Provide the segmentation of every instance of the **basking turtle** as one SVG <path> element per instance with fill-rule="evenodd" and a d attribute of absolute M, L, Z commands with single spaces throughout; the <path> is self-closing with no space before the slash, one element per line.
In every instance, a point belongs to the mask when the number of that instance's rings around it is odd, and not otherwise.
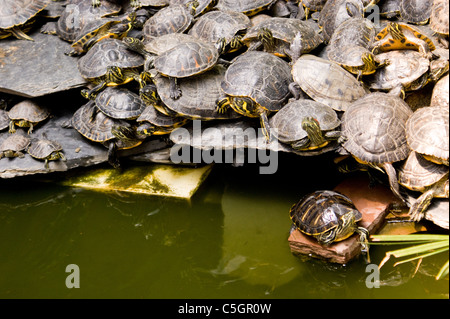
<path fill-rule="evenodd" d="M 399 170 L 399 177 L 398 181 L 400 185 L 410 190 L 422 192 L 422 195 L 415 200 L 410 207 L 409 211 L 410 219 L 414 221 L 420 221 L 425 215 L 427 209 L 431 203 L 433 198 L 449 198 L 449 168 L 446 166 L 433 163 L 425 159 L 419 154 L 413 151 Z"/>
<path fill-rule="evenodd" d="M 146 107 L 144 101 L 135 93 L 126 88 L 120 87 L 108 87 L 98 94 L 95 100 L 95 103 L 98 109 L 106 115 L 112 118 L 117 119 L 132 120 L 138 118 Z"/>
<path fill-rule="evenodd" d="M 376 33 L 374 24 L 366 18 L 353 18 L 345 21 L 337 27 L 329 42 L 329 47 L 328 56 L 329 60 L 334 61 L 352 73 L 357 74 L 359 79 L 362 75 L 366 75 L 374 73 L 377 69 L 388 64 L 388 59 L 383 63 L 368 49 L 372 47 Z"/>
<path fill-rule="evenodd" d="M 35 140 L 33 141 L 27 151 L 29 155 L 36 159 L 45 161 L 45 167 L 48 171 L 49 167 L 49 161 L 59 160 L 66 161 L 65 154 L 61 151 L 63 150 L 61 146 L 58 142 L 52 140 L 48 140 L 45 136 L 43 139 Z"/>
<path fill-rule="evenodd" d="M 447 75 L 439 80 L 435 85 L 433 89 L 431 101 L 430 106 L 436 106 L 445 108 L 449 109 L 449 76 L 447 73 Z"/>
<path fill-rule="evenodd" d="M 2 0 L 0 4 L 0 39 L 6 38 L 12 35 L 19 39 L 34 41 L 33 39 L 26 34 L 31 28 L 31 27 L 34 22 L 34 17 L 47 6 L 50 0 Z"/>
<path fill-rule="evenodd" d="M 127 149 L 135 147 L 139 145 L 143 142 L 144 138 L 137 135 L 135 130 L 130 123 L 124 120 L 119 120 L 111 118 L 101 112 L 95 113 L 95 102 L 91 100 L 77 110 L 72 117 L 71 122 L 72 126 L 83 136 L 92 141 L 101 143 L 108 148 L 108 161 L 112 166 L 116 168 L 120 167 L 120 163 L 117 156 L 117 150 L 122 149 Z"/>
<path fill-rule="evenodd" d="M 271 8 L 269 7 L 277 1 L 275 0 L 220 0 L 216 7 L 218 9 L 225 11 L 231 11 L 240 12 L 248 16 L 252 16 L 266 9 Z"/>
<path fill-rule="evenodd" d="M 210 11 L 199 17 L 192 27 L 188 32 L 188 34 L 193 36 L 198 39 L 215 44 L 219 41 L 222 41 L 222 47 L 221 52 L 232 52 L 237 50 L 243 45 L 242 40 L 243 35 L 251 25 L 251 21 L 247 16 L 239 12 L 214 10 L 216 11 Z"/>
<path fill-rule="evenodd" d="M 426 24 L 430 18 L 433 2 L 435 0 L 400 0 L 400 16 L 402 20 L 408 23 L 421 24 Z"/>
<path fill-rule="evenodd" d="M 406 139 L 411 149 L 422 155 L 426 159 L 439 164 L 449 165 L 449 110 L 445 108 L 433 106 L 434 107 L 426 107 L 416 110 L 409 118 L 406 123 Z"/>
<path fill-rule="evenodd" d="M 444 47 L 448 48 L 449 44 L 447 39 L 449 35 L 449 0 L 434 0 L 431 13 L 430 20 L 430 26 L 432 30 L 438 34 L 438 40 Z"/>
<path fill-rule="evenodd" d="M 24 157 L 23 151 L 27 149 L 31 141 L 30 138 L 18 133 L 16 133 L 11 135 L 4 140 L 0 146 L 0 159 L 4 157 L 8 158 L 19 157 Z"/>
<path fill-rule="evenodd" d="M 158 111 L 152 106 L 147 106 L 144 110 L 140 116 L 138 117 L 136 121 L 141 124 L 136 129 L 138 135 L 142 135 L 147 136 L 169 134 L 175 129 L 184 125 L 189 121 L 187 118 L 181 117 L 175 117 L 166 115 Z"/>
<path fill-rule="evenodd" d="M 313 152 L 324 149 L 325 147 L 340 137 L 339 125 L 341 124 L 336 112 L 330 107 L 316 101 L 303 99 L 291 101 L 287 104 L 272 117 L 269 122 L 276 138 L 283 143 L 290 144 L 294 150 L 301 152 Z"/>
<path fill-rule="evenodd" d="M 337 111 L 345 111 L 352 102 L 366 95 L 366 91 L 361 83 L 350 73 L 334 62 L 317 57 L 313 55 L 306 54 L 301 56 L 294 64 L 292 68 L 292 73 L 294 84 L 289 87 L 296 98 L 299 96 L 299 88 L 314 100 L 322 103 L 331 107 Z"/>
<path fill-rule="evenodd" d="M 305 15 L 306 19 L 308 18 L 311 12 L 320 12 L 323 8 L 327 0 L 302 0 L 301 3 L 303 6 L 305 11 Z"/>
<path fill-rule="evenodd" d="M 411 116 L 412 112 L 408 105 L 401 98 L 383 93 L 376 92 L 367 95 L 350 104 L 350 105 L 342 116 L 341 137 L 340 141 L 343 147 L 360 163 L 385 172 L 388 176 L 390 187 L 393 193 L 402 201 L 404 200 L 400 193 L 397 178 L 396 171 L 392 163 L 406 159 L 410 153 L 410 149 L 407 142 L 405 129 L 407 120 Z"/>
<path fill-rule="evenodd" d="M 88 91 L 82 91 L 82 94 L 89 99 L 93 99 L 102 90 L 107 86 L 115 86 L 124 84 L 136 79 L 141 84 L 140 70 L 144 63 L 144 59 L 140 54 L 128 50 L 126 45 L 121 40 L 115 39 L 105 39 L 93 45 L 91 49 L 83 56 L 78 61 L 78 68 L 82 77 L 97 85 Z"/>
<path fill-rule="evenodd" d="M 290 48 L 296 36 L 300 37 L 300 43 L 296 43 L 296 45 L 301 47 L 296 56 L 307 53 L 319 46 L 323 41 L 322 37 L 317 30 L 313 27 L 311 23 L 296 19 L 277 17 L 273 17 L 263 21 L 257 25 L 250 28 L 242 39 L 242 40 L 249 48 L 249 50 L 254 50 L 258 48 L 262 45 L 265 51 L 281 57 L 285 57 L 290 54 L 291 50 L 295 50 L 295 48 Z"/>
<path fill-rule="evenodd" d="M 270 138 L 270 127 L 268 119 L 268 114 L 279 110 L 283 107 L 290 95 L 289 85 L 292 83 L 291 68 L 287 62 L 276 56 L 267 52 L 255 51 L 249 51 L 237 57 L 227 70 L 223 81 L 221 85 L 223 92 L 229 97 L 221 101 L 219 108 L 222 113 L 230 106 L 236 112 L 244 116 L 256 118 L 260 118 L 263 133 L 268 141 Z"/>
<path fill-rule="evenodd" d="M 389 65 L 379 70 L 375 73 L 365 78 L 365 83 L 370 89 L 388 91 L 392 94 L 405 98 L 406 92 L 421 89 L 431 82 L 437 82 L 444 73 L 448 72 L 449 66 L 448 60 L 434 60 L 431 62 L 416 51 L 410 50 L 395 50 L 379 54 L 378 57 L 381 61 L 389 61 Z"/>
<path fill-rule="evenodd" d="M 322 29 L 324 42 L 328 43 L 336 28 L 345 21 L 351 18 L 363 17 L 364 11 L 364 6 L 361 0 L 328 0 L 320 12 L 318 21 L 319 25 Z"/>
<path fill-rule="evenodd" d="M 322 245 L 329 245 L 346 239 L 355 233 L 359 234 L 363 252 L 368 253 L 368 241 L 369 233 L 366 228 L 358 226 L 357 223 L 362 220 L 362 215 L 356 208 L 350 198 L 336 191 L 324 190 L 318 190 L 303 197 L 298 203 L 294 204 L 290 210 L 290 217 L 295 226 L 303 233 L 314 238 Z"/>
<path fill-rule="evenodd" d="M 436 49 L 435 45 L 430 38 L 429 38 L 422 32 L 419 29 L 407 24 L 394 22 L 390 22 L 383 30 L 381 30 L 375 38 L 376 41 L 374 42 L 372 52 L 376 54 L 380 51 L 386 51 L 406 49 L 407 50 L 418 50 L 425 58 L 430 59 L 433 57 L 432 51 Z"/>
<path fill-rule="evenodd" d="M 35 102 L 31 100 L 27 99 L 15 105 L 9 110 L 8 115 L 10 119 L 9 126 L 9 132 L 13 133 L 17 132 L 15 126 L 22 127 L 28 127 L 28 134 L 32 133 L 34 126 L 48 118 L 51 115 L 48 111 L 40 106 Z"/>

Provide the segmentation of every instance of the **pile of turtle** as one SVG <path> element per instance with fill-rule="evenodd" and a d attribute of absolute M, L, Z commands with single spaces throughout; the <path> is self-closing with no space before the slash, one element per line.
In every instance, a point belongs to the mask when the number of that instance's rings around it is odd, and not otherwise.
<path fill-rule="evenodd" d="M 391 190 L 401 201 L 405 201 L 402 189 L 424 192 L 411 206 L 410 213 L 414 220 L 420 220 L 433 197 L 448 197 L 449 113 L 448 86 L 448 37 L 449 33 L 448 0 L 135 0 L 128 1 L 83 0 L 0 0 L 0 39 L 12 36 L 22 40 L 33 40 L 27 33 L 36 26 L 35 20 L 52 20 L 42 25 L 40 31 L 72 44 L 65 54 L 71 56 L 81 75 L 89 83 L 80 93 L 87 100 L 73 115 L 66 127 L 75 130 L 88 140 L 104 144 L 108 149 L 108 161 L 115 167 L 121 166 L 115 151 L 136 147 L 145 140 L 166 134 L 194 120 L 216 123 L 253 122 L 258 119 L 267 144 L 277 141 L 298 155 L 312 156 L 330 152 L 336 152 L 336 163 L 348 170 L 342 155 L 351 158 L 358 169 L 375 169 L 386 173 Z M 26 99 L 21 109 L 0 110 L 0 129 L 8 129 L 11 136 L 0 145 L 1 156 L 20 156 L 25 148 L 34 157 L 49 160 L 64 158 L 63 149 L 56 141 L 48 141 L 45 146 L 28 147 L 27 133 L 13 139 L 15 126 L 31 128 L 48 117 L 47 112 Z"/>

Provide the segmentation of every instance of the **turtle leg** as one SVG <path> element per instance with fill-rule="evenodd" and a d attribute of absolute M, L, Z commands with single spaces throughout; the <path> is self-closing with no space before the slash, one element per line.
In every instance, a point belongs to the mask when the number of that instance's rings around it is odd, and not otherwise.
<path fill-rule="evenodd" d="M 108 148 L 108 161 L 114 168 L 118 168 L 120 167 L 120 163 L 118 158 L 117 155 L 117 146 L 115 142 L 113 141 L 111 141 Z"/>
<path fill-rule="evenodd" d="M 49 161 L 47 157 L 45 160 L 44 166 L 46 170 L 49 170 Z"/>
<path fill-rule="evenodd" d="M 304 149 L 311 143 L 310 139 L 306 137 L 291 144 L 291 147 L 295 150 L 300 151 Z"/>
<path fill-rule="evenodd" d="M 432 189 L 430 189 L 422 194 L 411 206 L 409 210 L 410 220 L 413 221 L 418 222 L 422 219 L 424 218 L 426 209 L 429 207 L 434 196 L 434 193 Z"/>
<path fill-rule="evenodd" d="M 367 229 L 363 227 L 358 227 L 356 230 L 356 231 L 360 236 L 360 243 L 362 247 L 361 251 L 364 253 L 366 261 L 366 263 L 370 263 L 369 246 L 368 237 L 369 239 L 369 233 Z"/>
<path fill-rule="evenodd" d="M 170 83 L 170 97 L 175 100 L 180 98 L 182 94 L 182 92 L 178 85 L 177 86 L 177 82 L 176 78 L 172 77 L 169 77 Z"/>
<path fill-rule="evenodd" d="M 293 96 L 295 100 L 297 100 L 305 97 L 304 93 L 300 87 L 298 83 L 295 82 L 291 82 L 288 87 L 290 92 Z"/>
<path fill-rule="evenodd" d="M 271 137 L 270 130 L 270 126 L 268 118 L 268 113 L 267 111 L 264 111 L 260 112 L 260 119 L 262 131 L 265 137 L 266 142 L 270 142 Z"/>
<path fill-rule="evenodd" d="M 14 133 L 16 132 L 15 123 L 15 122 L 11 120 L 9 123 L 9 133 L 13 134 Z"/>
<path fill-rule="evenodd" d="M 67 160 L 64 154 L 65 153 L 59 152 L 58 151 L 58 155 L 60 159 L 64 162 L 68 161 Z"/>
<path fill-rule="evenodd" d="M 382 166 L 386 174 L 388 175 L 389 183 L 391 190 L 396 197 L 401 200 L 401 202 L 405 203 L 405 199 L 403 197 L 400 192 L 396 171 L 394 167 L 391 163 L 383 163 Z"/>
<path fill-rule="evenodd" d="M 100 83 L 90 90 L 82 90 L 81 92 L 82 96 L 90 100 L 94 100 L 97 94 L 101 91 L 107 86 L 107 82 L 105 81 L 100 82 Z"/>
<path fill-rule="evenodd" d="M 224 97 L 222 98 L 217 100 L 216 103 L 217 107 L 216 108 L 216 112 L 220 113 L 218 114 L 222 114 L 226 113 L 229 107 L 231 102 L 229 98 L 228 97 Z"/>
<path fill-rule="evenodd" d="M 430 60 L 434 59 L 433 58 L 433 54 L 430 49 L 429 45 L 424 41 L 419 39 L 415 39 L 414 42 L 417 44 L 419 52 L 422 56 Z"/>
<path fill-rule="evenodd" d="M 34 41 L 31 37 L 24 33 L 21 29 L 17 27 L 12 27 L 14 28 L 9 29 L 9 32 L 13 35 L 18 39 L 25 40 Z"/>
<path fill-rule="evenodd" d="M 31 134 L 32 134 L 34 126 L 33 127 L 33 123 L 30 122 L 29 124 L 29 128 L 27 133 L 30 135 Z"/>
<path fill-rule="evenodd" d="M 101 5 L 101 4 L 100 0 L 92 0 L 92 5 L 93 7 L 97 7 Z"/>

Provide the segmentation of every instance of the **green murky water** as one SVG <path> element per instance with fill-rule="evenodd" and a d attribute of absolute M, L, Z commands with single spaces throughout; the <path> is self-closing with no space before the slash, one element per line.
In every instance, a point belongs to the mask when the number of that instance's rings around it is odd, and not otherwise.
<path fill-rule="evenodd" d="M 304 194 L 312 190 L 333 188 L 340 178 L 328 161 L 317 159 L 282 159 L 276 175 L 259 175 L 257 166 L 237 167 L 217 166 L 190 203 L 183 201 L 123 193 L 103 193 L 39 182 L 34 179 L 0 180 L 0 298 L 287 298 L 448 298 L 449 288 L 448 277 L 438 282 L 433 278 L 449 254 L 425 260 L 413 278 L 416 263 L 393 267 L 390 262 L 381 269 L 381 288 L 367 288 L 365 282 L 368 275 L 363 259 L 358 259 L 344 266 L 327 264 L 313 259 L 295 257 L 291 254 L 287 239 L 289 234 L 290 222 L 288 215 L 289 208 Z M 68 275 L 65 271 L 68 264 L 77 264 L 80 270 L 80 289 L 68 289 L 65 284 Z M 387 248 L 373 245 L 371 252 L 372 262 L 379 264 Z"/>

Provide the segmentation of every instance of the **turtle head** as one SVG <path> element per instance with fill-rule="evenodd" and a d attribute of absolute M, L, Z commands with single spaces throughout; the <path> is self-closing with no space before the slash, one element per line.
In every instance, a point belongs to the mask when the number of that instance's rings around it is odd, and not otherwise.
<path fill-rule="evenodd" d="M 336 236 L 335 241 L 338 241 L 343 240 L 347 238 L 353 234 L 356 230 L 357 229 L 355 216 L 356 216 L 357 211 L 354 209 L 350 209 L 344 214 L 343 214 L 339 221 L 339 224 L 336 229 Z"/>
<path fill-rule="evenodd" d="M 108 66 L 106 74 L 106 79 L 108 83 L 118 83 L 123 82 L 124 75 L 121 68 L 116 66 Z"/>
<path fill-rule="evenodd" d="M 153 125 L 149 123 L 145 123 L 137 127 L 136 132 L 138 136 L 151 136 L 156 131 L 156 127 Z"/>
<path fill-rule="evenodd" d="M 230 100 L 230 104 L 233 109 L 238 113 L 242 115 L 247 116 L 253 117 L 258 114 L 257 113 L 258 107 L 257 103 L 250 98 L 248 97 L 231 97 Z"/>
<path fill-rule="evenodd" d="M 127 47 L 129 49 L 138 53 L 145 53 L 145 46 L 143 42 L 137 38 L 133 37 L 124 37 L 122 40 L 122 41 Z"/>
<path fill-rule="evenodd" d="M 373 73 L 376 69 L 377 68 L 375 58 L 372 52 L 365 52 L 361 55 L 361 59 L 364 64 L 364 68 L 367 73 Z"/>
<path fill-rule="evenodd" d="M 405 37 L 405 35 L 403 33 L 399 24 L 395 22 L 392 22 L 388 24 L 387 29 L 388 32 L 394 39 L 399 40 L 404 39 Z"/>
<path fill-rule="evenodd" d="M 156 85 L 152 84 L 147 84 L 139 90 L 140 98 L 148 105 L 158 105 L 162 102 L 161 101 L 157 92 L 157 90 Z"/>
<path fill-rule="evenodd" d="M 435 82 L 437 82 L 443 75 L 449 71 L 449 61 L 445 59 L 437 59 L 439 60 L 434 60 L 430 62 L 430 79 Z"/>
<path fill-rule="evenodd" d="M 261 28 L 258 32 L 258 36 L 259 42 L 260 40 L 264 47 L 265 52 L 266 51 L 270 51 L 269 52 L 273 50 L 275 44 L 274 43 L 274 39 L 273 34 L 271 30 L 267 28 Z"/>
<path fill-rule="evenodd" d="M 301 124 L 303 130 L 307 132 L 310 142 L 309 147 L 314 146 L 321 146 L 326 142 L 324 138 L 318 121 L 312 117 L 304 117 Z"/>

